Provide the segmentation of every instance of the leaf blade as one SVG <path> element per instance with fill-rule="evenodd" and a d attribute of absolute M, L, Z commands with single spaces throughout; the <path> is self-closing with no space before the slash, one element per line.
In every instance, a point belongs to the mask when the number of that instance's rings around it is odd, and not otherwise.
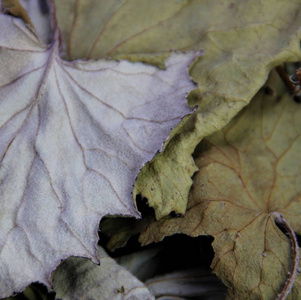
<path fill-rule="evenodd" d="M 72 255 L 87 257 L 98 263 L 97 252 L 98 228 L 100 219 L 107 214 L 139 217 L 132 199 L 131 188 L 140 169 L 158 150 L 172 127 L 186 114 L 191 112 L 185 101 L 186 92 L 195 87 L 187 73 L 188 66 L 195 58 L 195 53 L 173 53 L 166 62 L 166 71 L 138 63 L 134 64 L 124 61 L 117 62 L 108 60 L 64 62 L 59 56 L 59 37 L 56 33 L 50 46 L 45 46 L 21 21 L 5 15 L 0 15 L 0 23 L 4 29 L 0 35 L 0 51 L 1 67 L 6 69 L 5 74 L 1 73 L 0 80 L 1 99 L 0 134 L 2 142 L 0 148 L 1 165 L 0 172 L 2 212 L 1 216 L 0 257 L 1 276 L 7 284 L 1 286 L 1 296 L 7 296 L 23 288 L 34 280 L 50 285 L 51 273 L 62 260 Z"/>

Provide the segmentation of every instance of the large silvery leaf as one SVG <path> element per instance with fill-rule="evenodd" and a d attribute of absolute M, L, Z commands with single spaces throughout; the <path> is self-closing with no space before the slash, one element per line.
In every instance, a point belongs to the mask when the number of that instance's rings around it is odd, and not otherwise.
<path fill-rule="evenodd" d="M 59 31 L 54 21 L 53 39 L 50 45 L 44 45 L 30 27 L 20 20 L 1 14 L 0 19 L 0 135 L 0 206 L 0 298 L 21 290 L 32 281 L 38 281 L 50 285 L 50 273 L 63 259 L 73 255 L 91 258 L 94 262 L 98 262 L 97 256 L 98 224 L 103 215 L 116 215 L 139 216 L 134 206 L 131 193 L 135 178 L 143 165 L 153 157 L 172 128 L 191 110 L 186 104 L 185 96 L 194 86 L 188 75 L 188 67 L 196 54 L 172 53 L 166 62 L 166 71 L 139 63 L 119 62 L 106 60 L 65 62 L 59 58 Z"/>
<path fill-rule="evenodd" d="M 200 140 L 225 126 L 252 98 L 265 82 L 271 69 L 284 62 L 300 60 L 301 18 L 300 1 L 274 0 L 259 1 L 249 0 L 244 1 L 236 0 L 118 0 L 114 1 L 100 0 L 57 0 L 58 19 L 66 42 L 66 54 L 69 59 L 79 58 L 96 58 L 105 56 L 124 57 L 150 62 L 160 65 L 165 54 L 172 49 L 177 49 L 182 51 L 204 49 L 205 55 L 191 68 L 191 75 L 200 87 L 200 96 L 197 102 L 199 107 L 198 114 L 191 117 L 176 133 L 166 146 L 166 150 L 156 157 L 139 175 L 134 192 L 147 198 L 149 205 L 154 207 L 157 219 L 173 211 L 184 214 L 186 209 L 188 193 L 192 184 L 191 177 L 196 170 L 191 155 Z"/>
<path fill-rule="evenodd" d="M 133 275 L 123 267 L 117 264 L 113 259 L 109 257 L 103 249 L 99 246 L 98 253 L 100 261 L 100 267 L 87 259 L 81 258 L 70 258 L 63 262 L 54 273 L 53 278 L 53 283 L 56 294 L 56 299 L 73 300 L 73 299 L 92 300 L 141 300 L 153 300 L 155 299 L 142 282 L 141 282 Z"/>

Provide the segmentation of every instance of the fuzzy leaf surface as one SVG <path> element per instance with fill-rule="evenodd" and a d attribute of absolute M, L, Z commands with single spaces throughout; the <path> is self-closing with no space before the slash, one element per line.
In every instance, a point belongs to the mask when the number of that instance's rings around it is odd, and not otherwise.
<path fill-rule="evenodd" d="M 196 86 L 189 80 L 188 67 L 196 56 L 191 52 L 186 54 L 174 53 L 166 60 L 166 71 L 138 63 L 105 60 L 65 62 L 59 56 L 59 41 L 58 28 L 54 28 L 52 43 L 48 45 L 43 44 L 31 28 L 18 19 L 1 14 L 0 19 L 0 169 L 0 278 L 2 283 L 0 287 L 0 298 L 21 290 L 31 282 L 38 281 L 50 285 L 50 274 L 62 260 L 72 255 L 91 258 L 94 262 L 98 262 L 97 255 L 98 225 L 101 218 L 106 214 L 139 217 L 132 199 L 132 186 L 141 167 L 155 155 L 172 128 L 192 109 L 187 106 L 185 96 Z"/>
<path fill-rule="evenodd" d="M 265 88 L 261 90 L 248 106 L 222 130 L 210 136 L 199 145 L 196 156 L 196 161 L 199 171 L 194 178 L 194 184 L 190 193 L 188 209 L 184 218 L 162 219 L 152 224 L 140 237 L 142 244 L 147 244 L 154 241 L 160 241 L 163 237 L 177 233 L 183 233 L 191 236 L 210 235 L 214 237 L 213 247 L 215 254 L 211 267 L 229 288 L 228 299 L 276 299 L 297 263 L 293 261 L 294 256 L 291 239 L 275 225 L 275 213 L 281 213 L 297 234 L 301 233 L 300 217 L 301 213 L 301 105 L 293 100 L 275 73 Z M 301 291 L 300 275 L 298 275 L 293 289 L 288 299 L 299 299 Z"/>
<path fill-rule="evenodd" d="M 109 299 L 116 300 L 138 300 L 142 299 L 149 300 L 155 300 L 154 296 L 148 291 L 147 287 L 128 271 L 123 267 L 117 264 L 115 260 L 109 257 L 102 247 L 98 247 L 98 255 L 100 262 L 100 266 L 92 263 L 89 259 L 71 257 L 65 261 L 64 261 L 54 273 L 53 278 L 53 284 L 57 299 L 71 300 L 75 299 L 90 300 L 105 300 Z"/>
<path fill-rule="evenodd" d="M 194 63 L 190 74 L 200 87 L 200 94 L 191 99 L 199 108 L 198 114 L 194 115 L 174 131 L 170 140 L 165 146 L 165 151 L 144 167 L 135 185 L 134 193 L 142 195 L 155 210 L 158 219 L 173 211 L 182 214 L 186 211 L 188 194 L 192 183 L 191 177 L 197 169 L 191 156 L 196 146 L 203 138 L 224 127 L 252 98 L 265 82 L 271 69 L 285 61 L 300 61 L 301 17 L 301 2 L 282 0 L 250 0 L 244 1 L 234 0 L 208 0 L 204 1 L 196 0 L 126 0 L 109 1 L 103 0 L 66 0 L 56 2 L 58 17 L 66 44 L 66 54 L 69 59 L 80 58 L 117 57 L 125 57 L 134 61 L 144 61 L 161 66 L 164 58 L 172 48 L 183 51 L 204 49 L 205 55 Z"/>

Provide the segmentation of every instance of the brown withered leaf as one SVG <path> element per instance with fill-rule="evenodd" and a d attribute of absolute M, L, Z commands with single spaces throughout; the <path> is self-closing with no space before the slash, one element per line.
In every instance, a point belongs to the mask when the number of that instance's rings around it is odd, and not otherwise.
<path fill-rule="evenodd" d="M 162 219 L 152 224 L 140 237 L 142 244 L 160 241 L 166 236 L 178 233 L 183 233 L 193 237 L 201 235 L 212 235 L 214 239 L 213 246 L 215 254 L 211 267 L 229 288 L 228 295 L 229 299 L 275 299 L 279 294 L 288 292 L 292 282 L 296 279 L 293 289 L 288 299 L 300 299 L 301 292 L 300 275 L 296 278 L 298 263 L 298 250 L 297 243 L 288 224 L 299 234 L 301 233 L 301 151 L 301 105 L 293 101 L 292 97 L 287 93 L 276 74 L 273 74 L 265 86 L 245 109 L 222 130 L 210 136 L 198 146 L 195 161 L 200 170 L 194 178 L 194 182 L 189 198 L 188 209 L 184 218 Z M 282 232 L 276 224 L 281 222 L 280 226 L 289 236 Z"/>

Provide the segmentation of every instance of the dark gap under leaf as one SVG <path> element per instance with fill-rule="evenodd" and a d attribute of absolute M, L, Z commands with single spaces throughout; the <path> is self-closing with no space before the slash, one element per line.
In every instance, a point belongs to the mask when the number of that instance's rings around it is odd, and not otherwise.
<path fill-rule="evenodd" d="M 38 1 L 41 12 L 45 15 L 49 13 L 49 8 L 48 4 L 46 0 L 40 0 Z"/>
<path fill-rule="evenodd" d="M 136 199 L 136 203 L 138 211 L 141 213 L 142 217 L 143 218 L 150 215 L 155 215 L 154 209 L 148 205 L 148 202 L 146 198 L 142 197 L 139 195 L 137 195 Z"/>
<path fill-rule="evenodd" d="M 197 267 L 209 268 L 214 255 L 214 252 L 211 243 L 213 242 L 213 238 L 210 236 L 205 236 L 193 238 L 187 236 L 182 234 L 176 234 L 170 237 L 166 237 L 162 243 L 160 244 L 163 248 L 158 255 L 159 259 L 162 263 L 161 263 L 157 272 L 158 275 L 161 274 Z"/>
<path fill-rule="evenodd" d="M 301 103 L 301 96 L 294 96 L 293 98 L 296 103 Z"/>
<path fill-rule="evenodd" d="M 299 248 L 301 244 L 301 235 L 296 235 L 297 240 L 298 244 Z"/>

